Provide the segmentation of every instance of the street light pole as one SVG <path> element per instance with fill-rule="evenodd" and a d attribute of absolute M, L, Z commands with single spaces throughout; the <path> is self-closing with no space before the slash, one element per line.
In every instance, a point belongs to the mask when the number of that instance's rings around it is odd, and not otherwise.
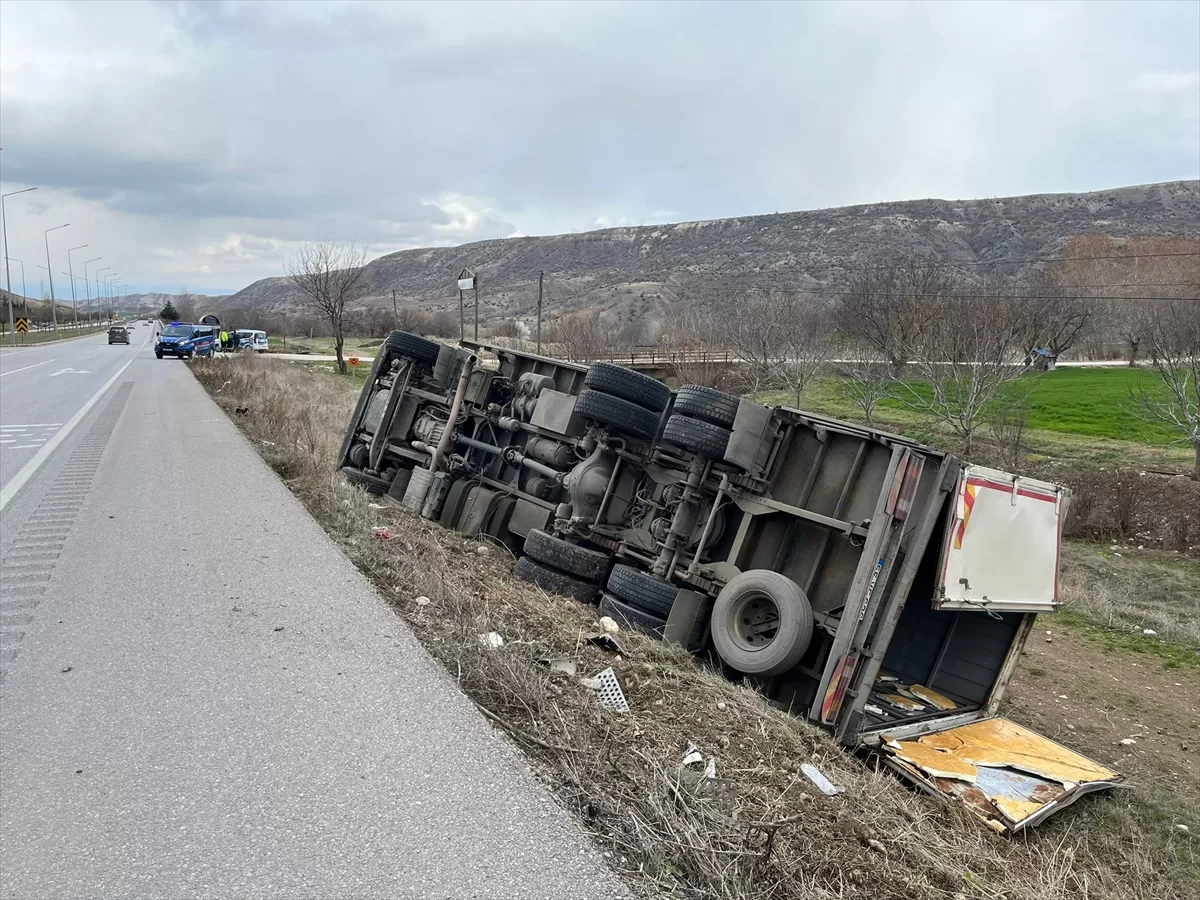
<path fill-rule="evenodd" d="M 87 313 L 89 325 L 91 323 L 91 304 L 90 285 L 87 273 L 87 266 L 92 262 L 99 261 L 103 257 L 98 257 L 84 262 L 84 271 L 85 291 L 87 295 Z"/>
<path fill-rule="evenodd" d="M 56 302 L 54 292 L 50 254 L 48 242 L 48 235 L 50 231 L 58 230 L 69 226 L 70 222 L 62 225 L 53 227 L 44 231 L 45 246 L 47 263 L 46 267 L 50 288 L 53 330 L 57 338 L 58 332 L 58 326 L 56 312 Z"/>
<path fill-rule="evenodd" d="M 6 231 L 6 221 L 3 201 L 6 197 L 37 190 L 36 186 L 0 195 L 0 230 L 4 246 L 6 281 L 6 292 L 8 311 L 8 326 L 10 342 L 14 346 L 16 342 L 14 326 L 13 308 L 11 296 L 11 280 L 7 254 L 9 248 Z M 22 262 L 22 273 L 24 272 Z M 23 297 L 25 291 L 23 286 Z"/>
<path fill-rule="evenodd" d="M 97 302 L 100 308 L 102 312 L 104 308 L 102 301 L 100 272 L 112 269 L 107 266 L 98 269 L 93 273 L 97 284 Z"/>
<path fill-rule="evenodd" d="M 72 297 L 73 312 L 75 325 L 78 329 L 79 322 L 78 317 L 75 279 L 73 273 L 73 266 L 71 258 L 71 254 L 74 250 L 83 249 L 90 246 L 87 244 L 68 249 L 68 258 L 69 274 L 71 279 Z"/>

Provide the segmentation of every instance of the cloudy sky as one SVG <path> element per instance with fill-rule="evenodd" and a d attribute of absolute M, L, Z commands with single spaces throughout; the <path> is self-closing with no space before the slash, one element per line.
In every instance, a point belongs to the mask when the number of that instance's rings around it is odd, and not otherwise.
<path fill-rule="evenodd" d="M 71 222 L 49 237 L 59 295 L 69 247 L 77 264 L 98 255 L 134 289 L 225 291 L 280 272 L 296 242 L 323 236 L 367 245 L 372 255 L 434 244 L 925 197 L 963 198 L 1095 189 L 1200 176 L 1200 4 L 1192 0 L 1122 3 L 883 2 L 707 3 L 499 2 L 330 3 L 5 0 L 0 6 L 0 172 L 4 193 L 37 184 L 39 191 L 6 200 L 12 257 L 23 260 L 33 296 L 45 262 L 42 229 Z"/>

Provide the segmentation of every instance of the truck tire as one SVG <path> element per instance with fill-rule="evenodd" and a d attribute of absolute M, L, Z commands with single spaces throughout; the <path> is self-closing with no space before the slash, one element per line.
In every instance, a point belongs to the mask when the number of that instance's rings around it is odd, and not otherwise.
<path fill-rule="evenodd" d="M 671 391 L 666 385 L 646 375 L 624 367 L 608 363 L 596 363 L 589 367 L 584 379 L 585 387 L 618 397 L 655 412 L 662 412 L 670 401 Z"/>
<path fill-rule="evenodd" d="M 671 415 L 668 419 L 663 431 L 662 439 L 679 447 L 713 460 L 723 460 L 731 434 L 729 429 L 707 422 L 681 415 Z"/>
<path fill-rule="evenodd" d="M 735 420 L 740 402 L 739 398 L 708 387 L 693 385 L 685 385 L 676 390 L 673 412 L 725 428 L 732 428 Z"/>
<path fill-rule="evenodd" d="M 594 604 L 600 592 L 599 588 L 593 584 L 539 563 L 527 556 L 523 556 L 516 562 L 515 573 L 518 577 L 531 582 L 551 593 L 571 598 L 583 603 Z"/>
<path fill-rule="evenodd" d="M 735 670 L 749 675 L 768 676 L 779 675 L 795 667 L 806 652 L 812 637 L 813 617 L 808 598 L 797 584 L 779 573 L 761 569 L 741 573 L 730 580 L 717 596 L 712 612 L 711 629 L 714 646 L 722 660 Z"/>
<path fill-rule="evenodd" d="M 368 444 L 364 443 L 358 443 L 353 445 L 348 454 L 347 458 L 351 466 L 359 469 L 363 469 L 367 466 L 370 448 Z"/>
<path fill-rule="evenodd" d="M 387 493 L 390 487 L 389 481 L 351 466 L 344 466 L 341 470 L 347 481 L 373 495 L 381 495 Z"/>
<path fill-rule="evenodd" d="M 524 553 L 535 561 L 576 576 L 582 579 L 599 584 L 609 564 L 610 559 L 608 554 L 573 544 L 538 529 L 532 529 L 528 534 L 523 547 Z"/>
<path fill-rule="evenodd" d="M 431 366 L 436 362 L 441 348 L 439 344 L 416 335 L 401 331 L 393 331 L 389 335 L 385 343 L 386 350 L 390 356 L 409 356 L 427 365 Z"/>
<path fill-rule="evenodd" d="M 606 592 L 602 595 L 599 606 L 601 614 L 611 617 L 619 626 L 644 633 L 661 639 L 666 624 L 666 620 L 645 611 Z"/>
<path fill-rule="evenodd" d="M 649 410 L 627 400 L 594 390 L 584 390 L 576 399 L 575 410 L 582 418 L 598 422 L 635 437 L 651 441 L 657 433 L 661 414 Z"/>
<path fill-rule="evenodd" d="M 607 591 L 618 598 L 648 613 L 665 618 L 669 615 L 680 588 L 663 579 L 628 566 L 619 564 L 614 567 L 607 583 Z"/>

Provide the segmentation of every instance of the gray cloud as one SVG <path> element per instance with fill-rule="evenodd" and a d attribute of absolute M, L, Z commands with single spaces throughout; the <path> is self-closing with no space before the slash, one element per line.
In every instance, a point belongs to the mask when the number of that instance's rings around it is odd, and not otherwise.
<path fill-rule="evenodd" d="M 971 197 L 1101 187 L 1196 176 L 1200 154 L 1200 14 L 1194 4 L 852 3 L 569 4 L 549 3 L 25 3 L 9 0 L 0 41 L 0 109 L 4 126 L 4 185 L 41 184 L 71 220 L 101 230 L 151 281 L 188 276 L 193 288 L 274 274 L 296 241 L 319 236 L 364 242 L 378 251 L 487 238 L 586 229 L 600 223 L 692 219 L 925 196 Z"/>

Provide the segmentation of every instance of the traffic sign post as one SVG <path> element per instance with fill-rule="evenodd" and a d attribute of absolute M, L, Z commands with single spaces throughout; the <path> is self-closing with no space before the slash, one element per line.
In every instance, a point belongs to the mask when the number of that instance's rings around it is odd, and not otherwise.
<path fill-rule="evenodd" d="M 347 360 L 348 366 L 356 368 L 360 365 L 360 359 L 357 357 L 349 357 Z"/>
<path fill-rule="evenodd" d="M 27 318 L 23 317 L 20 317 L 15 320 L 15 332 L 22 334 L 27 334 L 29 329 L 29 323 Z"/>

